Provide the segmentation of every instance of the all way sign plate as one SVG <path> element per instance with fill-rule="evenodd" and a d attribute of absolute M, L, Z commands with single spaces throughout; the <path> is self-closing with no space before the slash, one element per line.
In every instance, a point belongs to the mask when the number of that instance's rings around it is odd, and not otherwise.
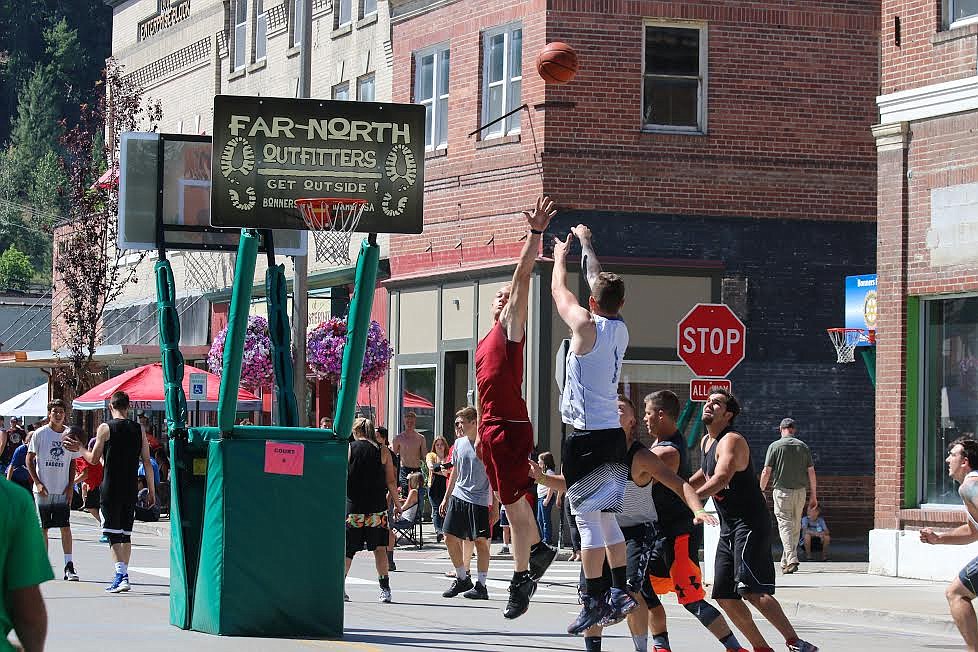
<path fill-rule="evenodd" d="M 712 392 L 718 389 L 723 389 L 730 392 L 732 388 L 732 384 L 730 380 L 724 379 L 692 379 L 690 382 L 690 400 L 698 402 L 703 402 L 707 400 Z"/>

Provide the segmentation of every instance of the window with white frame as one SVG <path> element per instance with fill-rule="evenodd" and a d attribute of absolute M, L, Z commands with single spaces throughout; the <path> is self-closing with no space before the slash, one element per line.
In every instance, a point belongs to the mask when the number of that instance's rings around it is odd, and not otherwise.
<path fill-rule="evenodd" d="M 333 100 L 349 101 L 349 82 L 343 82 L 332 87 L 332 91 L 331 96 Z"/>
<path fill-rule="evenodd" d="M 297 47 L 301 45 L 302 33 L 304 0 L 293 0 L 292 13 L 292 46 Z"/>
<path fill-rule="evenodd" d="M 966 20 L 972 20 L 978 18 L 978 0 L 945 0 L 947 20 L 948 24 Z"/>
<path fill-rule="evenodd" d="M 333 0 L 335 19 L 334 28 L 343 27 L 352 22 L 352 6 L 353 0 Z"/>
<path fill-rule="evenodd" d="M 522 29 L 519 23 L 483 32 L 482 126 L 491 123 L 521 105 L 522 57 Z M 516 112 L 504 120 L 499 121 L 483 131 L 483 139 L 518 133 L 520 129 L 520 113 Z"/>
<path fill-rule="evenodd" d="M 236 70 L 245 66 L 246 60 L 246 45 L 248 6 L 248 0 L 237 0 L 235 4 L 234 52 L 234 67 Z"/>
<path fill-rule="evenodd" d="M 441 45 L 415 53 L 415 102 L 426 107 L 425 129 L 426 149 L 430 150 L 447 146 L 448 109 L 450 59 L 450 51 L 447 46 Z"/>
<path fill-rule="evenodd" d="M 361 11 L 360 18 L 376 13 L 377 9 L 377 0 L 362 0 Z"/>
<path fill-rule="evenodd" d="M 698 133 L 706 131 L 706 114 L 705 97 L 707 62 L 706 27 L 701 25 L 647 24 L 645 28 L 643 103 L 643 127 L 649 129 Z"/>
<path fill-rule="evenodd" d="M 260 61 L 266 59 L 267 47 L 267 37 L 268 25 L 267 14 L 264 8 L 265 0 L 256 0 L 256 21 L 255 38 L 254 55 L 255 61 Z"/>
<path fill-rule="evenodd" d="M 357 79 L 357 101 L 370 102 L 375 101 L 375 76 L 372 72 Z"/>

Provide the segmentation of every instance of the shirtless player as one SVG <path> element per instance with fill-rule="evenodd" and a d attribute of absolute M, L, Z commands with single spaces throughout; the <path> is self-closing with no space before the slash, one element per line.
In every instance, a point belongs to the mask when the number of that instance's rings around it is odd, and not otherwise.
<path fill-rule="evenodd" d="M 493 327 L 477 345 L 475 358 L 476 378 L 480 407 L 479 441 L 478 450 L 494 492 L 506 510 L 511 527 L 514 570 L 504 617 L 514 619 L 526 612 L 537 583 L 554 559 L 556 550 L 541 541 L 535 515 L 536 485 L 529 476 L 529 459 L 533 452 L 534 437 L 526 405 L 521 393 L 524 361 L 523 351 L 527 318 L 530 280 L 543 233 L 556 213 L 556 207 L 549 197 L 538 198 L 535 209 L 524 212 L 529 231 L 511 283 L 498 291 L 493 304 Z"/>

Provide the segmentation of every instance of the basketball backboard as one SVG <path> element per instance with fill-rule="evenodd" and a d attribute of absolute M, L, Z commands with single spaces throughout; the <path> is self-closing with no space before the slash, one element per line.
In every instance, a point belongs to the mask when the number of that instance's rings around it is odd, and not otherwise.
<path fill-rule="evenodd" d="M 863 329 L 867 331 L 875 331 L 877 321 L 877 274 L 866 274 L 865 275 L 847 276 L 845 280 L 845 327 L 851 329 Z M 868 346 L 872 344 L 871 340 L 865 338 L 860 340 L 857 346 Z"/>
<path fill-rule="evenodd" d="M 207 136 L 131 132 L 122 134 L 120 141 L 119 212 L 119 232 L 118 245 L 120 249 L 154 250 L 163 244 L 167 249 L 186 250 L 237 250 L 239 231 L 235 229 L 218 229 L 211 226 L 211 138 Z M 307 234 L 301 231 L 278 231 L 273 235 L 276 252 L 285 255 L 306 255 Z"/>
<path fill-rule="evenodd" d="M 368 203 L 355 231 L 363 233 L 421 233 L 422 226 L 425 108 L 419 105 L 220 95 L 215 97 L 214 128 L 213 192 L 211 196 L 211 222 L 212 226 L 287 229 L 307 228 L 295 206 L 296 199 L 323 197 L 365 199 Z"/>

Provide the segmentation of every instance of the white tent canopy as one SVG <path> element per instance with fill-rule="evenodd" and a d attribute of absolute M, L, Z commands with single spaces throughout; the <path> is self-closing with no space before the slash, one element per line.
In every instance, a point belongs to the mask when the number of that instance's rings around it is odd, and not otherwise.
<path fill-rule="evenodd" d="M 12 416 L 25 417 L 29 416 L 42 417 L 47 414 L 48 394 L 48 386 L 46 383 L 21 393 L 0 404 L 0 416 L 8 417 Z"/>

